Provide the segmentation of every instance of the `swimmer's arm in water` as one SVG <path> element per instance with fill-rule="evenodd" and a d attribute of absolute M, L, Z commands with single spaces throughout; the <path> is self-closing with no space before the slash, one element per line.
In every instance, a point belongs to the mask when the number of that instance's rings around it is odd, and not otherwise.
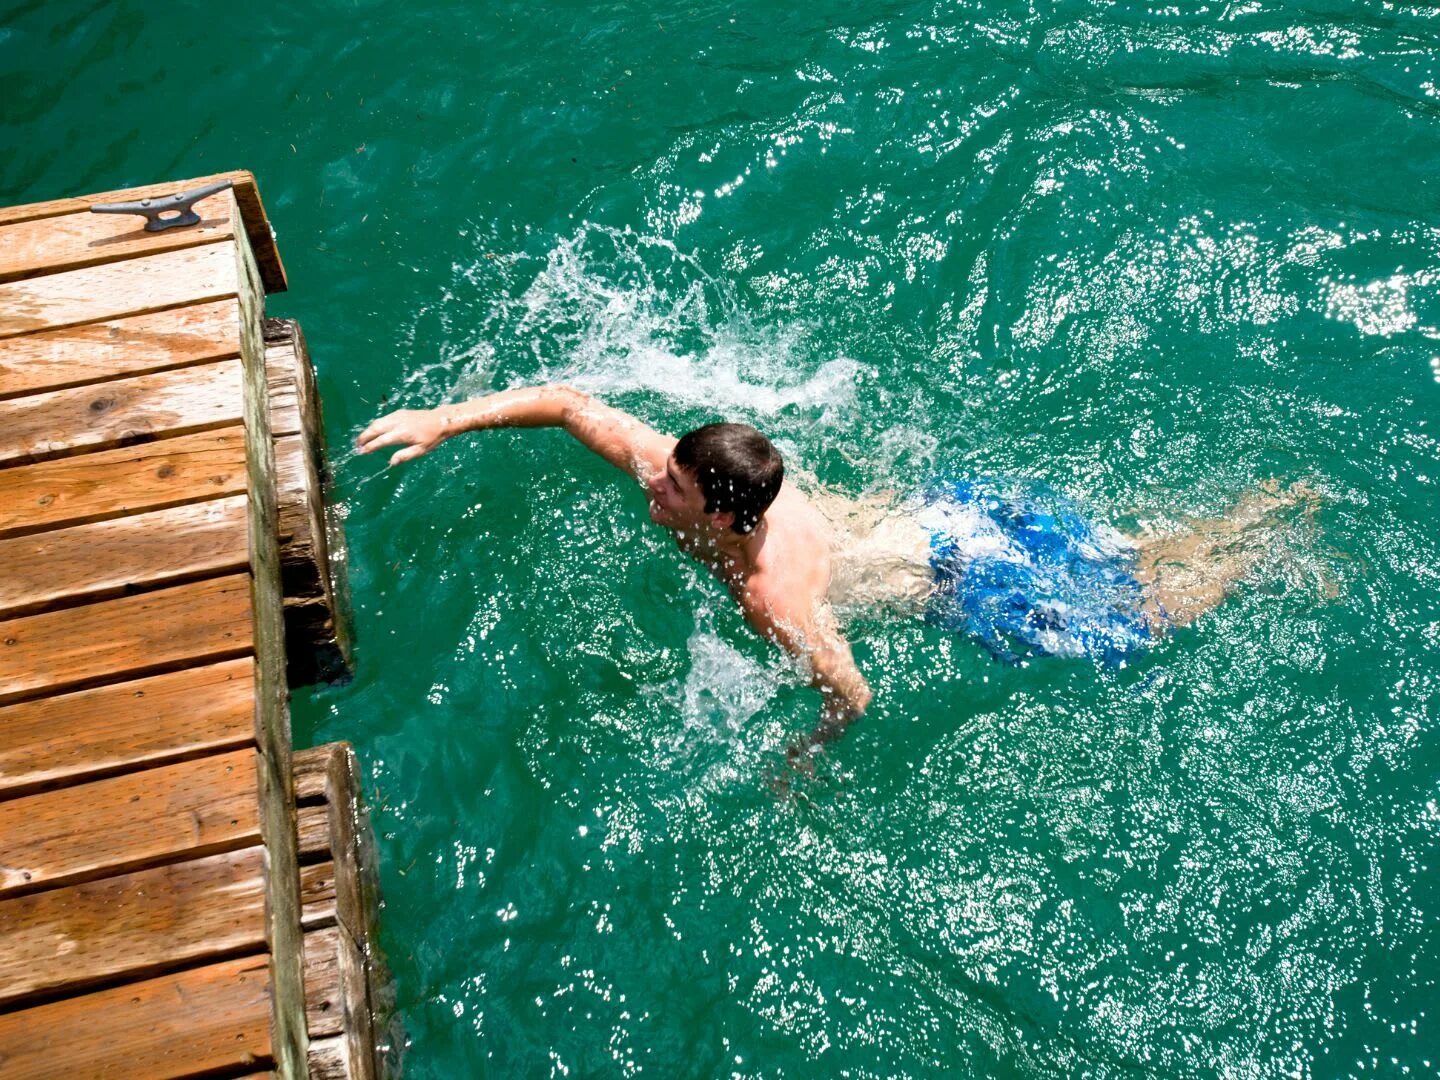
<path fill-rule="evenodd" d="M 503 427 L 560 427 L 582 444 L 612 464 L 642 481 L 662 469 L 676 440 L 651 429 L 636 418 L 575 389 L 558 384 L 509 390 L 467 401 L 426 410 L 397 410 L 373 421 L 358 438 L 357 448 L 361 454 L 389 446 L 404 446 L 389 459 L 392 466 L 422 456 L 448 438 L 461 433 Z"/>
<path fill-rule="evenodd" d="M 789 756 L 793 759 L 803 754 L 811 754 L 822 745 L 839 737 L 850 723 L 862 715 L 871 700 L 872 692 L 855 663 L 849 644 L 834 625 L 833 617 L 825 606 L 813 615 L 800 610 L 789 610 L 793 605 L 769 602 L 766 598 L 747 595 L 741 598 L 741 606 L 748 621 L 763 636 L 775 642 L 808 665 L 811 683 L 820 690 L 822 697 L 821 716 L 816 728 L 805 738 L 790 748 Z"/>

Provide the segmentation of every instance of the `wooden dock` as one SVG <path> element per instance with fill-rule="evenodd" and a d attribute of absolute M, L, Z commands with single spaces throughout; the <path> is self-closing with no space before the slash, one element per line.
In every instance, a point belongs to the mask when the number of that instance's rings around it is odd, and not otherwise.
<path fill-rule="evenodd" d="M 0 1076 L 375 1076 L 376 961 L 369 942 L 375 907 L 351 752 L 339 744 L 291 755 L 287 686 L 344 671 L 349 656 L 323 503 L 324 461 L 313 376 L 298 326 L 264 318 L 263 295 L 286 288 L 285 273 L 252 176 L 236 173 L 0 210 Z M 147 233 L 142 217 L 90 213 L 90 206 L 172 194 L 223 178 L 233 185 L 197 203 L 198 224 Z"/>

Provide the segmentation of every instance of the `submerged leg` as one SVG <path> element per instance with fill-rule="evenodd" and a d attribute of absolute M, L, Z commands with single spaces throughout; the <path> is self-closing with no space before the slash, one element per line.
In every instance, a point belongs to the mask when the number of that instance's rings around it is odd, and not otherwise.
<path fill-rule="evenodd" d="M 1135 574 L 1145 591 L 1144 611 L 1154 630 L 1187 625 L 1219 604 L 1238 581 L 1257 564 L 1269 548 L 1277 513 L 1301 505 L 1310 513 L 1319 502 L 1319 494 L 1301 482 L 1284 489 L 1272 480 L 1242 497 L 1225 517 L 1195 522 L 1181 532 L 1131 538 L 1137 549 Z"/>

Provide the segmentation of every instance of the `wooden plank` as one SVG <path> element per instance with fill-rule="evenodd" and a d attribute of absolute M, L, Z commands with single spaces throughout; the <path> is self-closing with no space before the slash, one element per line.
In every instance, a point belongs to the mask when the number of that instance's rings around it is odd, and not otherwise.
<path fill-rule="evenodd" d="M 351 637 L 345 602 L 343 535 L 338 524 L 327 512 L 323 426 L 313 369 L 299 324 L 292 320 L 267 319 L 265 325 L 267 366 L 271 395 L 271 416 L 274 429 L 282 582 L 286 599 L 285 618 L 290 686 L 297 686 L 341 677 L 351 669 Z"/>
<path fill-rule="evenodd" d="M 272 438 L 279 439 L 284 436 L 298 436 L 302 429 L 295 365 L 295 353 L 293 347 L 287 342 L 278 345 L 267 342 L 265 352 Z"/>
<path fill-rule="evenodd" d="M 306 933 L 304 940 L 307 1026 L 312 1040 L 341 1035 L 347 1042 L 350 1074 L 358 1080 L 374 1080 L 373 1036 L 364 961 L 359 949 L 342 925 Z"/>
<path fill-rule="evenodd" d="M 288 1078 L 302 1076 L 307 1069 L 309 1040 L 305 1025 L 300 900 L 283 609 L 274 482 L 274 448 L 270 429 L 267 385 L 261 325 L 263 302 L 259 275 L 247 236 L 239 236 L 232 246 L 240 289 L 241 354 L 245 367 L 245 423 L 250 517 L 249 528 L 253 591 L 253 630 L 256 664 L 255 725 L 259 763 L 260 822 L 269 858 L 267 936 L 271 952 L 274 1008 L 272 1032 L 277 1071 Z"/>
<path fill-rule="evenodd" d="M 270 1060 L 268 959 L 262 955 L 227 961 L 24 1010 L 0 1014 L 0 1058 L 7 1080 L 46 1080 L 55 1076 L 80 1077 L 120 1076 L 148 1080 L 256 1067 Z"/>
<path fill-rule="evenodd" d="M 247 498 L 240 495 L 51 531 L 0 540 L 0 565 L 7 569 L 0 577 L 0 617 L 13 617 L 83 600 L 92 602 L 149 587 L 172 584 L 244 569 L 248 566 Z"/>
<path fill-rule="evenodd" d="M 239 425 L 144 444 L 0 470 L 0 538 L 245 493 L 247 480 L 243 429 Z"/>
<path fill-rule="evenodd" d="M 309 1080 L 351 1080 L 357 1075 L 352 1070 L 349 1045 L 345 1037 L 339 1035 L 320 1038 L 310 1042 L 308 1053 L 308 1072 Z"/>
<path fill-rule="evenodd" d="M 41 996 L 78 993 L 106 982 L 149 977 L 200 960 L 264 950 L 264 852 L 255 847 L 0 901 L 0 1000 L 9 1008 Z"/>
<path fill-rule="evenodd" d="M 153 232 L 145 231 L 146 219 L 137 215 L 95 214 L 85 211 L 0 226 L 0 283 L 127 259 L 137 256 L 233 238 L 235 199 L 229 192 L 221 192 L 196 203 L 194 208 L 202 220 L 194 225 Z"/>
<path fill-rule="evenodd" d="M 0 338 L 161 310 L 165 308 L 219 300 L 236 295 L 238 287 L 233 242 L 218 242 L 197 247 L 135 258 L 125 261 L 0 284 Z"/>
<path fill-rule="evenodd" d="M 159 312 L 52 330 L 0 340 L 0 397 L 66 388 L 102 380 L 234 357 L 239 355 L 238 301 L 230 299 Z"/>
<path fill-rule="evenodd" d="M 260 839 L 256 795 L 256 755 L 252 749 L 242 749 L 20 798 L 0 803 L 0 835 L 5 838 L 0 874 L 0 896 L 130 871 L 183 857 L 198 857 L 257 843 Z"/>
<path fill-rule="evenodd" d="M 248 657 L 85 691 L 45 698 L 0 708 L 0 797 L 9 797 L 131 769 L 164 764 L 197 755 L 241 748 L 253 743 L 253 661 Z"/>
<path fill-rule="evenodd" d="M 329 808 L 324 804 L 300 806 L 297 810 L 298 852 L 301 860 L 314 860 L 330 857 L 330 839 Z"/>
<path fill-rule="evenodd" d="M 283 292 L 287 287 L 284 269 L 254 176 L 247 170 L 236 170 L 194 178 L 113 190 L 80 197 L 73 197 L 0 209 L 0 225 L 88 211 L 93 204 L 128 201 L 192 190 L 222 179 L 229 179 L 234 184 L 233 193 L 239 206 L 246 233 L 267 292 Z"/>
<path fill-rule="evenodd" d="M 101 449 L 240 423 L 242 405 L 240 360 L 235 359 L 0 401 L 0 465 L 39 460 L 87 449 Z"/>
<path fill-rule="evenodd" d="M 0 704 L 126 678 L 131 678 L 247 654 L 252 647 L 249 576 L 241 574 L 204 580 L 129 597 L 0 621 Z"/>
<path fill-rule="evenodd" d="M 307 1028 L 311 1038 L 341 1034 L 345 1029 L 345 1010 L 343 996 L 341 968 L 342 930 L 338 927 L 330 927 L 307 933 L 304 937 L 304 968 Z"/>
<path fill-rule="evenodd" d="M 330 861 L 302 866 L 300 870 L 300 882 L 301 918 L 303 929 L 308 930 L 335 925 L 336 919 L 334 866 Z"/>

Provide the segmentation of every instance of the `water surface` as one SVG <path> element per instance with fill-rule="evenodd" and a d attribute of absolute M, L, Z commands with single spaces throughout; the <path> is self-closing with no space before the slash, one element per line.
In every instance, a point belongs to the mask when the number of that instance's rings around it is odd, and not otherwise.
<path fill-rule="evenodd" d="M 359 670 L 347 687 L 296 695 L 297 741 L 352 740 L 363 763 L 382 857 L 383 924 L 413 1076 L 1330 1076 L 1436 1074 L 1437 645 L 1440 322 L 1440 98 L 1434 9 L 1395 3 L 1163 3 L 460 4 L 105 5 L 12 2 L 0 20 L 0 196 L 12 203 L 244 166 L 258 174 L 294 287 L 269 310 L 302 319 L 316 359 L 348 531 Z M 1125 528 L 1216 514 L 1261 480 L 1306 480 L 1327 496 L 1314 521 L 1291 521 L 1245 587 L 1219 611 L 1122 669 L 1056 660 L 1000 667 L 977 645 L 922 624 L 860 619 L 850 630 L 877 698 L 802 799 L 777 803 L 764 778 L 817 706 L 774 650 L 752 639 L 726 596 L 646 521 L 644 499 L 556 432 L 491 433 L 390 473 L 343 448 L 375 414 L 541 379 L 567 379 L 673 433 L 722 416 L 761 425 L 796 465 L 842 491 L 905 490 L 938 475 L 982 475 L 1053 487 Z"/>

